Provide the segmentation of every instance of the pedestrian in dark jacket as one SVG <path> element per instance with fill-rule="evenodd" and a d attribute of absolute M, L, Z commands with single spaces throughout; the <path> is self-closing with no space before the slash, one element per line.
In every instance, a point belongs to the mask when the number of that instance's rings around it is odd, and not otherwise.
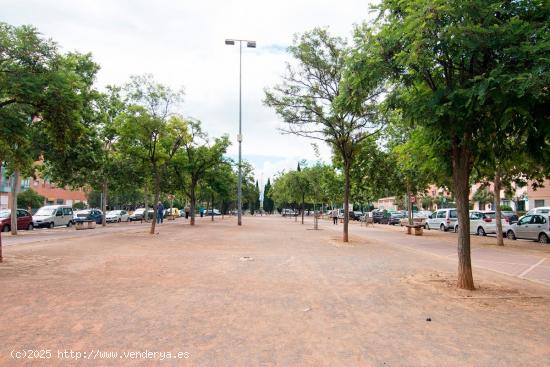
<path fill-rule="evenodd" d="M 163 204 L 159 201 L 157 207 L 157 224 L 159 224 L 163 223 L 164 213 L 164 208 Z"/>

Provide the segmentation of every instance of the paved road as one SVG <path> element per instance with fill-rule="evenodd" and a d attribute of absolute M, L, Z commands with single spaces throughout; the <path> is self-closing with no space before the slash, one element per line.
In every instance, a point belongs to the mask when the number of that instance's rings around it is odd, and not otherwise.
<path fill-rule="evenodd" d="M 106 227 L 102 227 L 101 225 L 97 225 L 95 229 L 80 230 L 76 230 L 74 226 L 70 228 L 64 227 L 57 227 L 53 229 L 35 229 L 31 231 L 19 231 L 17 236 L 13 236 L 9 233 L 2 233 L 2 244 L 6 246 L 56 240 L 96 236 L 111 233 L 128 233 L 140 231 L 150 226 L 151 223 L 131 222 L 125 223 L 108 223 Z M 186 224 L 189 222 L 183 218 L 179 218 L 174 221 L 165 220 L 162 226 L 168 226 L 180 224 Z"/>
<path fill-rule="evenodd" d="M 499 248 L 495 246 L 483 246 L 474 244 L 480 239 L 472 236 L 472 260 L 473 266 L 540 283 L 550 285 L 550 259 L 548 253 L 510 248 Z M 382 225 L 365 228 L 354 223 L 350 228 L 350 233 L 361 238 L 380 241 L 390 246 L 405 248 L 448 259 L 457 263 L 456 235 L 451 233 L 444 233 L 437 231 L 424 231 L 425 236 L 415 236 L 407 235 L 400 229 Z M 338 231 L 342 230 L 341 225 L 333 225 L 321 222 L 322 228 Z"/>

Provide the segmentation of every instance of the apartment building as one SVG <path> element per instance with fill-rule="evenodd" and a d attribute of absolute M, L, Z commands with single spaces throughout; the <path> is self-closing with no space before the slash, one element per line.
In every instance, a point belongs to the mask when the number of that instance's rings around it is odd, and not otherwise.
<path fill-rule="evenodd" d="M 57 187 L 47 180 L 39 178 L 23 178 L 19 180 L 19 192 L 24 191 L 32 188 L 32 189 L 45 198 L 44 205 L 52 204 L 58 204 L 73 205 L 74 203 L 87 201 L 87 196 L 85 190 L 70 190 Z M 11 200 L 11 190 L 10 179 L 5 175 L 4 168 L 0 168 L 0 209 L 7 209 Z"/>

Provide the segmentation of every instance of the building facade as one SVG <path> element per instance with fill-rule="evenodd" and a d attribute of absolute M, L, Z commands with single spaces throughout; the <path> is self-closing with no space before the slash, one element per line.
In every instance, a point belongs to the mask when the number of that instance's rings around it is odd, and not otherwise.
<path fill-rule="evenodd" d="M 24 178 L 19 180 L 19 192 L 31 189 L 33 190 L 45 198 L 44 205 L 52 205 L 57 204 L 72 205 L 79 202 L 87 203 L 87 196 L 85 190 L 70 190 L 57 187 L 47 180 L 39 178 Z M 11 201 L 11 179 L 6 176 L 3 166 L 0 169 L 0 209 L 8 209 Z"/>

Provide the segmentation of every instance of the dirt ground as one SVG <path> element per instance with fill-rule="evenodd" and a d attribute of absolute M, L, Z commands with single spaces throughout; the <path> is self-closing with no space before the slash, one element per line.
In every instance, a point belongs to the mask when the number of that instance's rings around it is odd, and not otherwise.
<path fill-rule="evenodd" d="M 454 285 L 456 266 L 453 261 L 389 244 L 374 234 L 367 238 L 353 234 L 359 227 L 353 225 L 350 244 L 341 243 L 339 233 L 323 222 L 319 231 L 279 217 L 244 217 L 244 227 L 238 228 L 234 218 L 213 221 L 203 217 L 195 227 L 179 222 L 161 225 L 159 235 L 149 236 L 144 228 L 126 232 L 9 246 L 4 249 L 5 263 L 0 265 L 0 365 L 105 365 L 294 366 L 541 366 L 550 362 L 550 286 L 476 268 L 474 275 L 478 290 L 471 292 L 457 290 Z"/>

